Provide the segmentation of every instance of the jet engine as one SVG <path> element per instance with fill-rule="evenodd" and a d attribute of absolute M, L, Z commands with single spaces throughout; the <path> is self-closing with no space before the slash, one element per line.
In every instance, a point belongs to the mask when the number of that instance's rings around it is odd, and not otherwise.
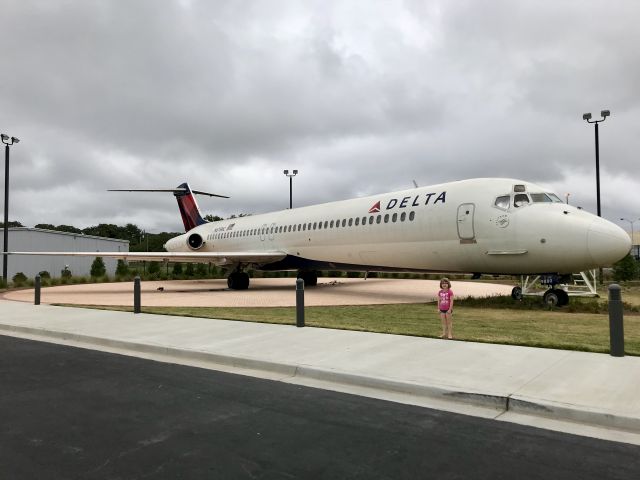
<path fill-rule="evenodd" d="M 196 250 L 200 249 L 204 244 L 204 241 L 201 235 L 197 233 L 190 234 L 187 240 L 188 244 L 191 249 Z"/>

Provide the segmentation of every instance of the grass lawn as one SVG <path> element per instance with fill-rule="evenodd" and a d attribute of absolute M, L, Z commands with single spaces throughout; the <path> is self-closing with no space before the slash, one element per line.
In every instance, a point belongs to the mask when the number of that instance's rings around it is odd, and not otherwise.
<path fill-rule="evenodd" d="M 537 299 L 529 299 L 531 303 L 514 303 L 509 299 L 459 300 L 454 309 L 454 335 L 458 340 L 609 353 L 609 322 L 606 307 L 596 300 L 572 299 L 574 314 L 564 308 L 551 311 L 542 307 Z M 402 304 L 394 305 L 314 307 L 305 307 L 305 321 L 307 326 L 429 337 L 438 337 L 441 332 L 440 320 L 434 304 Z M 143 313 L 150 313 L 283 324 L 295 324 L 295 307 L 259 308 L 162 307 L 143 307 Z M 625 314 L 624 322 L 625 336 L 625 352 L 630 355 L 640 355 L 640 314 Z M 601 313 L 584 313 L 579 310 L 597 311 Z"/>

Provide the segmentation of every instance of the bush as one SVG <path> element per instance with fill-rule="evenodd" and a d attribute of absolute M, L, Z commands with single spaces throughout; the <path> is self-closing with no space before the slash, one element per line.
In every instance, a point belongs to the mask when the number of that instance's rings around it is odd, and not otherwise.
<path fill-rule="evenodd" d="M 41 271 L 37 274 L 40 275 L 41 279 L 50 279 L 51 277 L 50 273 L 47 271 Z"/>
<path fill-rule="evenodd" d="M 617 262 L 613 266 L 613 277 L 615 281 L 628 281 L 637 278 L 638 274 L 638 265 L 636 261 L 632 255 L 628 254 L 624 258 Z"/>
<path fill-rule="evenodd" d="M 185 269 L 185 276 L 189 277 L 193 277 L 195 273 L 195 271 L 193 263 L 188 263 Z"/>
<path fill-rule="evenodd" d="M 208 272 L 207 265 L 205 264 L 200 264 L 202 263 L 196 265 L 196 276 L 199 278 L 203 278 L 207 276 Z"/>
<path fill-rule="evenodd" d="M 61 269 L 61 278 L 64 279 L 70 279 L 72 276 L 72 274 L 67 265 L 62 271 Z"/>
<path fill-rule="evenodd" d="M 18 272 L 13 276 L 12 280 L 14 285 L 16 286 L 20 286 L 24 285 L 27 281 L 27 279 L 26 275 L 22 272 Z"/>
<path fill-rule="evenodd" d="M 102 277 L 106 274 L 106 267 L 102 258 L 103 257 L 96 257 L 91 266 L 90 273 L 91 277 L 97 278 Z"/>

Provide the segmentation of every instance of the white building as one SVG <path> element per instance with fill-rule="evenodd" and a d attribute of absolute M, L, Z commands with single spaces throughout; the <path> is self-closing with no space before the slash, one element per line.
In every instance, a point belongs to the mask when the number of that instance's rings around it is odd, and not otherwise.
<path fill-rule="evenodd" d="M 8 251 L 90 252 L 129 252 L 129 241 L 95 236 L 33 228 L 20 227 L 8 229 Z M 10 281 L 17 272 L 22 272 L 29 278 L 34 278 L 40 271 L 48 271 L 52 277 L 60 277 L 63 270 L 67 265 L 73 276 L 89 276 L 94 257 L 8 255 L 8 277 Z M 114 275 L 118 260 L 103 258 L 108 275 Z M 3 256 L 0 251 L 0 273 L 3 269 Z"/>

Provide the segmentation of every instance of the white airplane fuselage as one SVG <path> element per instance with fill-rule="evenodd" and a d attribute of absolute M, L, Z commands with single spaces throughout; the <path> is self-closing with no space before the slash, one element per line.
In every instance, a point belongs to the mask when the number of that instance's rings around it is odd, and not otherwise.
<path fill-rule="evenodd" d="M 197 252 L 201 254 L 225 252 L 279 252 L 286 256 L 280 260 L 253 265 L 266 270 L 323 269 L 372 271 L 406 271 L 517 274 L 569 273 L 610 265 L 627 254 L 631 246 L 628 234 L 615 224 L 562 202 L 547 189 L 525 181 L 499 178 L 465 180 L 264 214 L 247 216 L 203 224 L 166 242 L 167 252 Z M 243 266 L 243 262 L 231 259 L 226 263 Z"/>

